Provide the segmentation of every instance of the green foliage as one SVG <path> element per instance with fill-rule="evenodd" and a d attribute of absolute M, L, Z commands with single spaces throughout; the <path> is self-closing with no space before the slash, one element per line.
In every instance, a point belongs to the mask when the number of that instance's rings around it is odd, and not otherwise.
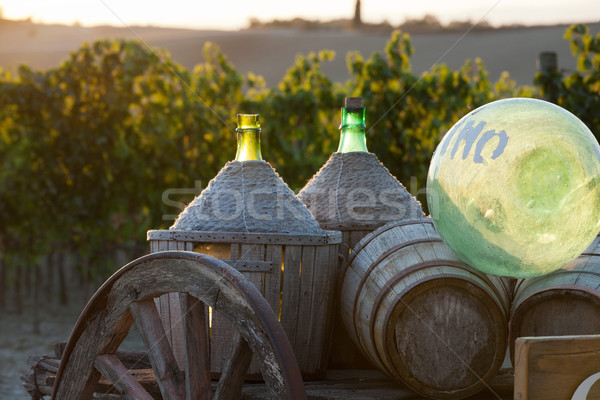
<path fill-rule="evenodd" d="M 39 72 L 22 66 L 16 76 L 0 71 L 0 180 L 0 246 L 8 265 L 27 265 L 37 257 L 59 248 L 79 254 L 101 274 L 114 268 L 107 256 L 122 248 L 145 247 L 145 231 L 168 226 L 173 222 L 162 216 L 178 214 L 183 201 L 189 201 L 235 154 L 235 119 L 238 112 L 261 114 L 263 157 L 272 164 L 293 189 L 299 190 L 338 147 L 339 110 L 345 96 L 362 96 L 367 107 L 368 147 L 415 194 L 423 188 L 431 154 L 444 133 L 463 115 L 482 104 L 503 97 L 545 95 L 544 82 L 553 82 L 559 89 L 558 103 L 580 116 L 598 135 L 600 100 L 600 38 L 590 36 L 585 25 L 572 26 L 566 34 L 580 63 L 578 71 L 570 75 L 538 76 L 539 94 L 529 87 L 518 87 L 507 73 L 492 84 L 481 60 L 468 60 L 457 71 L 440 64 L 418 76 L 411 71 L 410 58 L 413 53 L 409 35 L 394 31 L 384 51 L 365 57 L 355 51 L 347 56 L 350 78 L 344 85 L 332 83 L 320 67 L 336 55 L 330 51 L 300 55 L 276 88 L 267 89 L 261 76 L 240 74 L 215 45 L 207 44 L 204 49 L 204 62 L 190 72 L 172 61 L 168 54 L 135 41 L 99 41 L 76 50 L 59 68 Z"/>
<path fill-rule="evenodd" d="M 578 59 L 578 70 L 567 76 L 559 76 L 563 79 L 558 86 L 559 89 L 557 103 L 571 112 L 583 121 L 590 129 L 598 140 L 600 140 L 600 98 L 600 32 L 594 36 L 590 34 L 587 26 L 580 24 L 569 27 L 564 37 L 570 42 L 573 55 Z"/>
<path fill-rule="evenodd" d="M 599 141 L 600 139 L 600 115 L 598 111 L 600 107 L 600 32 L 594 36 L 589 33 L 589 28 L 582 24 L 574 24 L 567 29 L 564 37 L 570 42 L 572 53 L 577 59 L 577 70 L 567 75 L 561 71 L 539 71 L 535 77 L 535 83 L 540 89 L 540 96 L 557 104 L 571 112 L 584 122 Z"/>
<path fill-rule="evenodd" d="M 339 116 L 331 111 L 343 104 L 343 95 L 321 71 L 321 63 L 331 60 L 335 55 L 330 51 L 322 51 L 318 54 L 312 53 L 307 56 L 299 55 L 278 87 L 248 99 L 244 106 L 244 110 L 253 110 L 261 115 L 263 157 L 271 163 L 293 189 L 300 189 L 336 148 L 339 134 L 337 127 L 339 123 Z"/>

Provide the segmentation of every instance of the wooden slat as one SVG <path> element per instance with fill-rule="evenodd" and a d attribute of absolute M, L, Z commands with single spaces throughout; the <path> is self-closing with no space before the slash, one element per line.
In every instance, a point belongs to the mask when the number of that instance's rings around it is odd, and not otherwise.
<path fill-rule="evenodd" d="M 250 260 L 246 259 L 238 260 L 224 259 L 224 261 L 233 267 L 237 270 L 241 272 L 272 272 L 273 268 L 273 264 L 271 261 L 255 260 Z"/>
<path fill-rule="evenodd" d="M 128 371 L 127 369 L 114 354 L 99 355 L 95 361 L 95 367 L 122 393 L 127 395 L 131 398 L 138 400 L 153 400 L 153 398 L 142 386 Z"/>
<path fill-rule="evenodd" d="M 296 330 L 297 322 L 299 317 L 298 312 L 298 307 L 300 295 L 300 272 L 302 253 L 302 246 L 285 246 L 284 251 L 284 261 L 283 282 L 282 295 L 281 314 L 280 321 L 293 348 L 295 349 L 296 339 Z"/>
<path fill-rule="evenodd" d="M 183 325 L 181 309 L 179 301 L 179 293 L 169 293 L 166 295 L 161 297 L 167 296 L 169 325 L 164 325 L 166 333 L 172 348 L 174 356 L 178 363 L 181 370 L 185 362 L 183 335 L 184 326 Z M 169 241 L 168 244 L 168 250 L 180 250 L 180 245 L 182 242 Z"/>
<path fill-rule="evenodd" d="M 232 400 L 241 398 L 241 392 L 244 381 L 252 360 L 252 352 L 247 342 L 242 338 L 236 334 L 230 357 L 225 365 L 224 369 L 215 392 L 214 399 L 223 399 Z"/>
<path fill-rule="evenodd" d="M 355 230 L 351 231 L 350 232 L 350 238 L 349 245 L 351 249 L 355 247 L 358 242 L 365 236 L 371 232 L 372 231 L 361 230 L 353 231 Z"/>
<path fill-rule="evenodd" d="M 279 245 L 268 245 L 266 249 L 265 259 L 269 261 L 272 265 L 271 273 L 265 274 L 265 287 L 264 296 L 276 315 L 280 317 L 281 295 L 281 289 L 282 291 L 281 283 L 283 247 Z"/>
<path fill-rule="evenodd" d="M 147 369 L 151 368 L 150 362 L 149 362 L 147 354 L 145 351 L 138 351 L 118 350 L 114 353 L 127 369 Z M 66 343 L 64 342 L 54 344 L 54 356 L 59 360 L 61 359 L 63 354 Z"/>
<path fill-rule="evenodd" d="M 324 353 L 328 353 L 326 346 L 327 339 L 329 339 L 326 329 L 327 321 L 331 319 L 331 315 L 326 315 L 330 304 L 335 296 L 336 286 L 334 282 L 332 286 L 333 271 L 337 269 L 337 257 L 330 262 L 329 260 L 330 252 L 329 246 L 316 246 L 315 251 L 311 307 L 310 313 L 306 315 L 310 329 L 308 333 L 308 342 L 309 346 L 305 354 L 304 359 L 302 364 L 307 371 L 317 372 L 321 369 L 325 369 L 323 357 Z"/>
<path fill-rule="evenodd" d="M 332 321 L 332 327 L 330 333 L 336 339 L 331 341 L 331 348 L 330 365 L 334 368 L 369 368 L 370 364 L 362 355 L 350 337 L 342 320 L 339 310 L 339 303 L 336 297 L 335 302 L 335 309 L 332 304 L 331 309 L 327 311 L 327 314 Z M 336 289 L 341 287 L 341 281 L 345 275 L 346 263 L 350 260 L 353 249 L 364 236 L 372 231 L 363 230 L 344 230 L 342 242 L 339 247 L 339 251 L 343 255 L 344 259 L 340 261 L 339 272 L 336 276 Z"/>
<path fill-rule="evenodd" d="M 322 234 L 318 234 L 308 235 L 304 234 L 264 233 L 247 233 L 225 232 L 189 232 L 165 230 L 150 230 L 147 234 L 148 240 L 181 241 L 201 242 L 240 243 L 249 244 L 254 243 L 258 244 L 305 245 L 322 245 L 330 243 L 341 243 L 341 233 L 337 231 L 326 231 Z"/>
<path fill-rule="evenodd" d="M 171 332 L 170 325 L 171 327 L 170 302 L 170 298 L 169 294 L 165 294 L 155 299 L 155 303 L 160 316 L 168 338 L 171 344 L 172 339 L 171 336 Z M 157 240 L 156 243 L 156 251 L 168 251 L 169 247 L 169 242 L 165 240 Z"/>
<path fill-rule="evenodd" d="M 525 337 L 516 339 L 515 355 L 515 399 L 524 400 L 571 400 L 578 386 L 587 378 L 596 373 L 600 372 L 600 335 L 584 336 Z M 587 396 L 587 400 L 600 400 L 600 384 L 595 384 Z M 582 398 L 573 400 L 586 400 Z"/>
<path fill-rule="evenodd" d="M 339 261 L 343 264 L 341 265 L 345 264 L 345 262 L 349 260 L 350 252 L 351 252 L 350 241 L 350 231 L 342 231 L 342 242 L 340 245 L 340 253 L 343 257 L 344 259 Z"/>
<path fill-rule="evenodd" d="M 211 372 L 220 373 L 223 369 L 227 361 L 227 357 L 231 350 L 231 346 L 234 336 L 235 330 L 233 324 L 222 315 L 214 310 L 212 310 L 212 318 L 210 346 L 210 368 Z M 229 256 L 231 260 L 235 260 L 239 259 L 240 250 L 241 244 L 234 243 L 229 245 L 230 251 Z"/>
<path fill-rule="evenodd" d="M 264 261 L 265 255 L 265 246 L 261 244 L 241 244 L 241 252 L 239 255 L 239 260 L 260 261 Z M 247 271 L 242 274 L 250 281 L 250 282 L 254 284 L 257 289 L 264 295 L 264 290 L 265 272 L 260 271 L 256 272 Z"/>
<path fill-rule="evenodd" d="M 128 371 L 133 377 L 154 399 L 161 398 L 160 390 L 159 390 L 153 370 L 150 368 L 148 369 L 134 369 Z M 94 389 L 94 397 L 101 398 L 98 394 L 109 393 L 113 394 L 118 393 L 112 382 L 102 376 Z M 41 374 L 37 374 L 38 378 L 44 380 L 38 382 L 38 387 L 43 394 L 50 395 L 57 377 L 52 375 L 41 378 Z M 57 363 L 61 361 L 58 359 Z M 96 369 L 95 369 L 98 373 L 100 372 Z"/>
<path fill-rule="evenodd" d="M 207 322 L 208 316 L 204 303 L 189 295 L 185 294 L 180 294 L 180 303 L 182 308 L 184 331 L 184 341 L 185 345 L 184 349 L 185 359 L 186 386 L 187 400 L 208 400 L 212 399 L 212 393 L 209 356 L 210 352 L 209 345 L 209 335 Z"/>
<path fill-rule="evenodd" d="M 149 358 L 153 367 L 163 397 L 170 399 L 181 399 L 185 398 L 185 392 L 184 377 L 176 361 L 171 348 L 165 335 L 165 331 L 153 301 L 149 300 L 132 303 L 130 309 L 139 328 L 143 340 L 147 349 Z"/>
<path fill-rule="evenodd" d="M 349 370 L 335 370 L 327 371 L 326 379 L 317 381 L 304 381 L 307 397 L 311 400 L 426 400 L 431 399 L 419 395 L 407 388 L 394 382 L 375 369 L 367 370 Z M 491 391 L 485 390 L 467 400 L 513 400 L 512 393 L 512 370 L 503 370 L 490 384 Z M 243 398 L 255 400 L 272 400 L 263 383 L 259 385 L 245 385 L 243 389 Z"/>
<path fill-rule="evenodd" d="M 309 338 L 311 327 L 309 323 L 313 297 L 313 288 L 314 284 L 313 279 L 315 272 L 315 246 L 303 246 L 302 251 L 302 258 L 300 282 L 300 295 L 298 305 L 298 321 L 296 329 L 296 343 L 294 347 L 297 359 L 305 360 L 307 353 L 312 350 L 309 347 Z M 305 370 L 304 373 L 310 373 L 315 372 Z"/>
<path fill-rule="evenodd" d="M 264 261 L 266 250 L 264 244 L 242 244 L 240 247 L 241 253 L 238 255 L 239 259 L 248 260 Z M 264 297 L 265 285 L 265 275 L 270 273 L 260 272 L 244 272 L 243 274 L 246 279 L 253 284 Z M 248 374 L 255 376 L 259 376 L 260 372 L 259 363 L 254 359 L 248 369 Z"/>

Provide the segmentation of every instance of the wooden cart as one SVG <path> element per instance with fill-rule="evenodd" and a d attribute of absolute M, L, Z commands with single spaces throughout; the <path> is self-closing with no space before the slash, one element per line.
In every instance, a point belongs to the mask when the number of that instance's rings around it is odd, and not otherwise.
<path fill-rule="evenodd" d="M 130 331 L 134 320 L 143 339 L 158 388 L 164 399 L 228 399 L 238 397 L 253 354 L 257 354 L 261 372 L 272 398 L 303 399 L 305 394 L 300 374 L 291 346 L 270 307 L 255 287 L 236 270 L 224 262 L 208 256 L 190 252 L 173 251 L 154 253 L 136 260 L 122 268 L 104 283 L 84 309 L 72 332 L 63 354 L 53 390 L 52 399 L 91 399 L 101 376 L 109 380 L 116 389 L 134 399 L 150 399 L 154 398 L 127 369 L 114 353 Z M 236 328 L 237 334 L 231 357 L 225 367 L 214 391 L 209 371 L 207 316 L 202 302 L 228 318 Z M 179 293 L 184 325 L 185 365 L 179 367 L 167 339 L 154 299 L 167 293 Z"/>
<path fill-rule="evenodd" d="M 81 314 L 64 349 L 54 383 L 52 399 L 97 399 L 99 392 L 123 394 L 130 399 L 308 399 L 419 399 L 414 393 L 388 380 L 377 371 L 361 371 L 329 372 L 326 381 L 304 383 L 291 346 L 272 309 L 256 288 L 238 271 L 223 261 L 206 255 L 183 251 L 166 251 L 150 254 L 127 264 L 106 281 L 92 298 Z M 229 360 L 218 380 L 212 380 L 209 371 L 209 341 L 208 316 L 202 303 L 222 313 L 233 323 L 237 332 Z M 186 355 L 184 365 L 179 365 L 175 358 L 156 308 L 155 299 L 167 293 L 178 293 L 182 307 Z M 144 342 L 146 357 L 125 361 L 120 360 L 118 349 L 135 321 Z M 490 397 L 491 393 L 482 393 L 474 399 L 511 398 L 512 381 L 510 373 L 494 383 L 494 393 L 504 393 L 505 397 Z M 253 354 L 257 354 L 264 383 L 243 383 Z"/>

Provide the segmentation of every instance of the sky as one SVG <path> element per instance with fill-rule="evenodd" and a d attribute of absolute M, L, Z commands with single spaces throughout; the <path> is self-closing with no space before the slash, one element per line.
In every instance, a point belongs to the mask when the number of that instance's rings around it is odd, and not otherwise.
<path fill-rule="evenodd" d="M 233 30 L 247 27 L 250 17 L 264 21 L 301 17 L 307 19 L 329 20 L 339 18 L 349 18 L 353 15 L 355 0 L 304 0 L 300 1 L 278 0 L 172 0 L 165 1 L 145 0 L 0 0 L 4 18 L 13 19 L 32 19 L 37 22 L 91 25 L 148 25 L 205 29 L 216 29 Z M 362 19 L 367 22 L 379 22 L 386 20 L 394 25 L 398 25 L 408 18 L 420 18 L 426 14 L 433 14 L 444 23 L 467 20 L 478 21 L 482 19 L 494 25 L 519 23 L 527 25 L 600 21 L 600 0 L 390 0 L 362 0 Z"/>

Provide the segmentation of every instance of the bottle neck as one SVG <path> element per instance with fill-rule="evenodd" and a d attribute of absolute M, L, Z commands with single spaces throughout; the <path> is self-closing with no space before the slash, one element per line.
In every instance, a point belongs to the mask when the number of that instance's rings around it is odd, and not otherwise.
<path fill-rule="evenodd" d="M 366 145 L 365 124 L 365 108 L 344 108 L 341 109 L 341 118 L 342 122 L 340 126 L 340 140 L 337 152 L 341 153 L 358 152 L 369 152 Z"/>
<path fill-rule="evenodd" d="M 237 135 L 237 151 L 235 159 L 237 161 L 257 160 L 261 162 L 262 158 L 260 144 L 260 133 L 261 131 L 258 119 L 258 114 L 238 114 L 238 128 L 236 129 Z"/>

